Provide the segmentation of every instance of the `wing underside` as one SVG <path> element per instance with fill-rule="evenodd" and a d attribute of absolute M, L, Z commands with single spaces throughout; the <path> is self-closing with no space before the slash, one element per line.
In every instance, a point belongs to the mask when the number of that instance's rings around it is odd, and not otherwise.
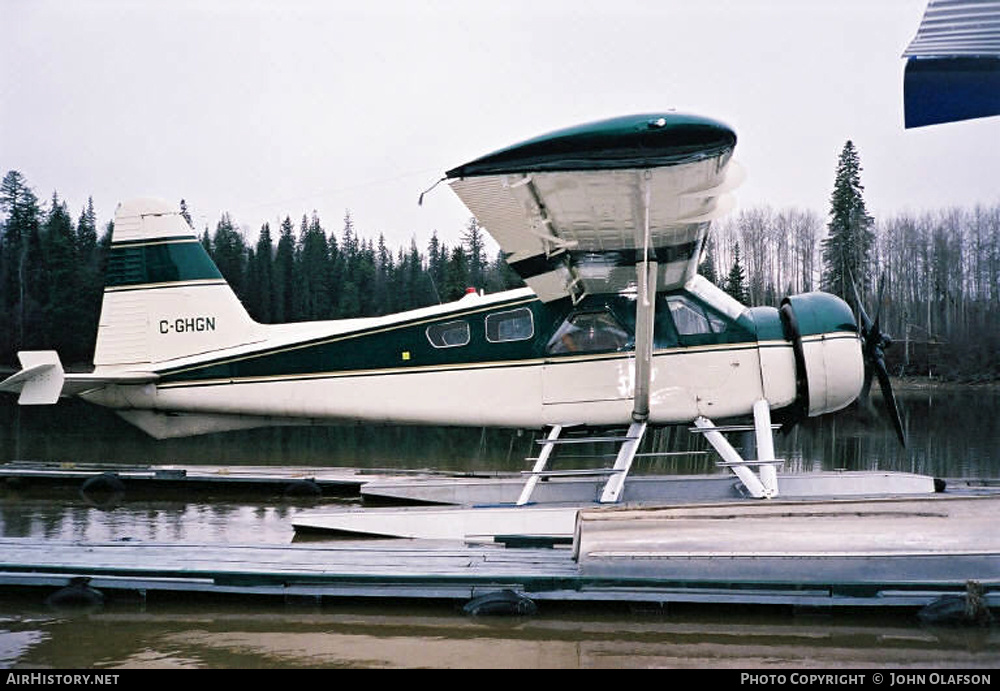
<path fill-rule="evenodd" d="M 500 246 L 511 266 L 544 301 L 589 294 L 616 293 L 636 287 L 636 265 L 645 258 L 657 263 L 657 284 L 662 291 L 681 286 L 694 274 L 710 221 L 730 210 L 729 191 L 741 181 L 741 170 L 731 161 L 732 147 L 712 147 L 701 155 L 688 155 L 678 160 L 649 157 L 649 166 L 633 157 L 624 168 L 598 161 L 559 171 L 557 163 L 536 171 L 528 161 L 519 170 L 517 162 L 507 163 L 491 174 L 456 175 L 449 181 L 454 191 Z"/>

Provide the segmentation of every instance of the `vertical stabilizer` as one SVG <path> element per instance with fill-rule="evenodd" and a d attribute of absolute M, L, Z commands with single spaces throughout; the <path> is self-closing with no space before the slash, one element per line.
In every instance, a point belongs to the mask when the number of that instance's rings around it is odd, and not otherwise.
<path fill-rule="evenodd" d="M 114 230 L 107 265 L 102 309 L 94 359 L 96 367 L 135 367 L 213 351 L 258 341 L 260 328 L 250 317 L 178 209 L 160 200 L 140 199 L 121 204 L 116 211 Z"/>

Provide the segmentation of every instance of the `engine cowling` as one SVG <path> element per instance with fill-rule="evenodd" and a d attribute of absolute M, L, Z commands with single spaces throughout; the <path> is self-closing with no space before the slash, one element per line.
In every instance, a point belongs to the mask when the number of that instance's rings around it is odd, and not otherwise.
<path fill-rule="evenodd" d="M 798 405 L 801 411 L 811 417 L 843 409 L 858 397 L 864 381 L 864 363 L 860 338 L 854 314 L 846 302 L 834 295 L 822 292 L 812 292 L 783 298 L 779 311 L 786 337 L 792 341 L 795 353 L 797 376 Z"/>

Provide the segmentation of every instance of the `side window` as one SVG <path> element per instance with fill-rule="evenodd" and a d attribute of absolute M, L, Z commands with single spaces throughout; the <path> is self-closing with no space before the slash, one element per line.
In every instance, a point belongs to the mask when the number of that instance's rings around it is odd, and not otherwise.
<path fill-rule="evenodd" d="M 689 336 L 707 334 L 719 334 L 728 330 L 729 323 L 710 310 L 705 310 L 699 305 L 681 296 L 672 296 L 667 299 L 667 304 L 677 332 L 680 336 Z"/>
<path fill-rule="evenodd" d="M 489 342 L 496 343 L 525 340 L 532 338 L 534 334 L 532 312 L 526 308 L 520 308 L 513 310 L 491 314 L 486 317 L 485 322 L 486 337 Z"/>
<path fill-rule="evenodd" d="M 687 335 L 710 334 L 712 331 L 709 322 L 701 308 L 680 297 L 670 297 L 667 302 L 672 317 L 678 334 Z"/>
<path fill-rule="evenodd" d="M 621 350 L 629 344 L 630 335 L 608 311 L 587 312 L 570 315 L 557 330 L 548 343 L 546 349 L 549 354 L 578 353 Z"/>
<path fill-rule="evenodd" d="M 709 310 L 706 310 L 707 315 L 712 328 L 713 332 L 718 334 L 725 332 L 728 328 L 729 324 L 717 315 Z"/>
<path fill-rule="evenodd" d="M 433 324 L 427 327 L 426 332 L 427 338 L 434 347 L 439 348 L 445 348 L 463 346 L 469 343 L 470 339 L 470 328 L 468 322 L 464 321 L 454 321 L 438 324 Z"/>

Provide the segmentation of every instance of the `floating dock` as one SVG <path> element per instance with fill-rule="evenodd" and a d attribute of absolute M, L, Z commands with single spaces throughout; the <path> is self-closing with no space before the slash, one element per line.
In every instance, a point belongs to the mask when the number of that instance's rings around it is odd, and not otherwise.
<path fill-rule="evenodd" d="M 83 582 L 106 596 L 151 597 L 191 594 L 321 600 L 341 598 L 403 598 L 465 601 L 501 591 L 540 602 L 717 603 L 811 606 L 923 606 L 948 595 L 963 596 L 973 583 L 987 606 L 1000 606 L 1000 535 L 993 527 L 1000 510 L 1000 492 L 988 482 L 963 481 L 944 484 L 924 476 L 878 472 L 813 474 L 782 478 L 782 497 L 768 500 L 742 498 L 731 476 L 632 478 L 638 500 L 609 506 L 589 502 L 537 503 L 523 507 L 432 506 L 299 511 L 292 520 L 296 528 L 332 529 L 355 538 L 268 544 L 67 541 L 27 538 L 0 538 L 0 587 L 50 594 Z M 0 467 L 0 478 L 14 486 L 57 483 L 83 487 L 89 481 L 114 479 L 132 488 L 286 493 L 304 484 L 322 494 L 359 496 L 368 487 L 376 494 L 404 489 L 408 499 L 446 491 L 456 503 L 500 491 L 504 500 L 524 482 L 519 476 L 479 478 L 417 472 L 406 476 L 353 469 L 197 466 L 120 466 L 8 463 Z M 592 497 L 599 482 L 577 478 L 555 478 L 539 484 L 541 498 Z M 357 539 L 357 534 L 405 536 L 401 539 Z M 841 497 L 811 497 L 835 488 Z"/>
<path fill-rule="evenodd" d="M 267 496 L 304 495 L 346 497 L 360 497 L 362 487 L 368 483 L 403 479 L 403 477 L 452 477 L 459 479 L 470 475 L 460 473 L 450 474 L 427 471 L 375 470 L 352 468 L 304 466 L 178 465 L 137 465 L 92 463 L 13 461 L 0 465 L 0 481 L 9 487 L 22 488 L 59 486 L 83 489 L 85 486 L 96 491 L 113 489 L 119 485 L 122 490 L 165 491 L 179 490 L 189 494 L 200 492 L 221 492 L 254 493 Z"/>
<path fill-rule="evenodd" d="M 557 477 L 535 486 L 536 501 L 521 505 L 516 501 L 524 482 L 510 479 L 394 478 L 375 480 L 360 489 L 367 502 L 370 496 L 445 506 L 406 506 L 395 508 L 348 508 L 320 509 L 299 513 L 292 524 L 298 532 L 326 532 L 340 535 L 469 540 L 482 540 L 497 536 L 571 542 L 579 511 L 626 505 L 640 506 L 687 505 L 713 502 L 719 504 L 763 501 L 748 498 L 740 481 L 727 475 L 705 476 L 651 476 L 630 478 L 624 488 L 623 499 L 615 503 L 600 503 L 603 481 L 582 477 Z M 930 476 L 892 472 L 861 471 L 778 475 L 782 498 L 797 500 L 934 496 L 944 486 Z"/>
<path fill-rule="evenodd" d="M 994 494 L 954 496 L 940 494 L 924 498 L 822 501 L 746 501 L 739 503 L 579 510 L 571 545 L 564 547 L 513 547 L 501 541 L 474 543 L 443 540 L 296 541 L 283 545 L 177 544 L 154 542 L 74 542 L 16 538 L 0 539 L 0 587 L 37 588 L 48 594 L 80 577 L 109 597 L 122 593 L 151 598 L 166 594 L 269 596 L 290 600 L 340 598 L 428 598 L 467 601 L 486 594 L 508 591 L 537 602 L 718 603 L 810 606 L 921 607 L 948 595 L 963 596 L 974 582 L 987 606 L 1000 606 L 1000 536 L 994 528 L 1000 497 Z"/>
<path fill-rule="evenodd" d="M 409 477 L 374 477 L 360 487 L 361 497 L 368 503 L 474 505 L 515 504 L 525 484 L 525 476 L 512 474 L 504 477 L 452 477 L 428 475 Z M 776 475 L 782 496 L 798 498 L 822 496 L 866 496 L 916 494 L 932 494 L 941 488 L 941 482 L 929 476 L 911 473 L 870 471 L 834 471 Z M 729 472 L 709 475 L 631 475 L 625 483 L 620 502 L 625 503 L 685 503 L 734 500 L 748 497 L 741 482 Z M 606 478 L 567 475 L 547 477 L 536 485 L 532 497 L 533 503 L 599 503 Z"/>

